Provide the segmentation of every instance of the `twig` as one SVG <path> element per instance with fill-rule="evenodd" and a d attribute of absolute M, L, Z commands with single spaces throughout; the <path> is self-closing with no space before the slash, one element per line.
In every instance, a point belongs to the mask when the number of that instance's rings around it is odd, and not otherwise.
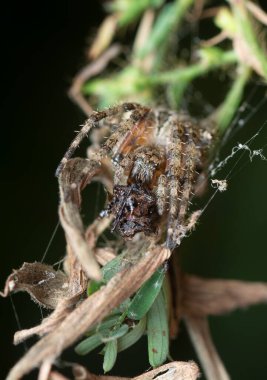
<path fill-rule="evenodd" d="M 82 87 L 85 82 L 92 77 L 97 75 L 103 71 L 111 60 L 113 59 L 120 53 L 121 49 L 120 45 L 114 44 L 106 51 L 96 60 L 91 63 L 78 72 L 78 74 L 74 77 L 72 86 L 69 91 L 69 95 L 72 100 L 80 107 L 87 116 L 91 115 L 92 109 L 85 97 L 83 95 L 82 91 Z"/>

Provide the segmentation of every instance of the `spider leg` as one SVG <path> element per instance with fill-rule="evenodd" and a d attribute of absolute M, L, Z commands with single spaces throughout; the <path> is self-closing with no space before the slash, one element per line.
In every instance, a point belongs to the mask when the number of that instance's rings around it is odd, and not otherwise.
<path fill-rule="evenodd" d="M 142 106 L 138 105 L 131 113 L 128 119 L 124 120 L 120 123 L 116 129 L 102 146 L 99 152 L 99 157 L 111 156 L 114 164 L 119 164 L 124 158 L 128 154 L 138 145 L 142 145 L 143 141 L 146 140 L 150 130 L 148 123 L 150 116 L 152 113 L 150 109 Z"/>
<path fill-rule="evenodd" d="M 160 216 L 164 214 L 166 208 L 167 190 L 167 179 L 166 175 L 162 174 L 161 174 L 158 179 L 157 187 L 156 189 L 157 201 L 157 205 L 158 213 Z"/>
<path fill-rule="evenodd" d="M 174 124 L 171 136 L 171 142 L 173 150 L 170 152 L 168 168 L 170 191 L 169 195 L 170 199 L 170 205 L 168 225 L 167 236 L 167 246 L 172 249 L 179 245 L 181 240 L 187 231 L 186 215 L 187 213 L 196 174 L 195 169 L 200 157 L 200 151 L 192 137 L 192 124 L 187 122 L 179 122 L 176 127 Z"/>
<path fill-rule="evenodd" d="M 179 193 L 181 184 L 180 183 L 180 179 L 183 174 L 182 168 L 183 166 L 183 161 L 185 160 L 184 153 L 186 136 L 184 133 L 184 129 L 182 124 L 178 121 L 176 116 L 172 116 L 168 121 L 170 130 L 169 135 L 168 149 L 166 153 L 167 162 L 166 166 L 167 190 L 169 194 L 169 210 L 167 226 L 167 247 L 171 246 L 171 242 L 174 231 L 175 221 L 177 220 L 179 207 Z"/>
<path fill-rule="evenodd" d="M 93 111 L 77 135 L 72 142 L 70 146 L 61 161 L 56 171 L 56 176 L 59 176 L 64 166 L 71 157 L 81 142 L 87 135 L 92 128 L 96 127 L 101 120 L 111 116 L 140 108 L 140 105 L 135 103 L 123 103 L 123 104 L 101 111 Z"/>

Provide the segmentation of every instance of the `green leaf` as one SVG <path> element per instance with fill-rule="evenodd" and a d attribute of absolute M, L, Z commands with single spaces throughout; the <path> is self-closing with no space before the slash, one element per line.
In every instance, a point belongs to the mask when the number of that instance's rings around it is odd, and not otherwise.
<path fill-rule="evenodd" d="M 100 323 L 96 325 L 94 325 L 92 329 L 86 334 L 88 335 L 92 335 L 97 333 L 101 333 L 101 332 L 109 329 L 115 326 L 117 322 L 120 315 L 118 314 L 114 315 L 112 315 L 108 317 Z"/>
<path fill-rule="evenodd" d="M 97 282 L 97 281 L 92 280 L 90 281 L 89 281 L 87 289 L 87 296 L 89 296 L 99 290 L 102 285 L 104 285 L 104 282 L 102 281 Z"/>
<path fill-rule="evenodd" d="M 163 0 L 117 0 L 112 2 L 106 7 L 111 11 L 115 12 L 119 14 L 119 23 L 120 27 L 128 25 L 136 20 L 142 16 L 146 9 L 153 7 L 158 8 L 163 2 Z"/>
<path fill-rule="evenodd" d="M 118 349 L 117 351 L 117 341 L 116 339 L 109 342 L 105 345 L 105 351 L 104 356 L 103 367 L 104 373 L 105 373 L 111 370 L 113 367 L 116 361 Z"/>
<path fill-rule="evenodd" d="M 149 362 L 152 367 L 156 367 L 162 365 L 166 361 L 169 351 L 169 332 L 167 311 L 166 304 L 164 298 L 163 292 L 161 291 L 147 314 L 147 328 L 148 346 Z"/>
<path fill-rule="evenodd" d="M 146 327 L 146 316 L 139 321 L 139 322 L 134 328 L 118 340 L 118 352 L 124 351 L 125 350 L 134 344 L 141 338 L 145 331 Z"/>
<path fill-rule="evenodd" d="M 107 282 L 119 272 L 121 268 L 119 267 L 122 265 L 120 265 L 123 258 L 123 256 L 121 255 L 119 255 L 107 263 L 102 269 L 102 274 L 105 282 Z"/>
<path fill-rule="evenodd" d="M 129 326 L 126 324 L 124 324 L 119 327 L 110 331 L 106 332 L 108 333 L 105 332 L 101 334 L 101 338 L 102 342 L 106 343 L 108 342 L 119 338 L 126 334 L 128 332 Z"/>
<path fill-rule="evenodd" d="M 127 313 L 127 317 L 131 319 L 138 320 L 142 319 L 148 311 L 154 302 L 160 291 L 165 273 L 165 269 L 162 265 L 151 277 L 138 291 L 135 295 L 128 309 Z"/>
<path fill-rule="evenodd" d="M 102 344 L 104 342 L 102 342 L 100 334 L 95 334 L 87 338 L 78 344 L 75 348 L 75 352 L 80 355 L 85 355 L 93 350 Z"/>
<path fill-rule="evenodd" d="M 147 55 L 153 51 L 156 51 L 166 44 L 169 39 L 170 35 L 177 29 L 184 15 L 189 7 L 193 2 L 193 0 L 177 0 L 171 3 L 165 4 L 158 16 L 157 20 L 154 24 L 150 37 L 145 45 L 140 52 L 140 56 L 143 57 Z"/>

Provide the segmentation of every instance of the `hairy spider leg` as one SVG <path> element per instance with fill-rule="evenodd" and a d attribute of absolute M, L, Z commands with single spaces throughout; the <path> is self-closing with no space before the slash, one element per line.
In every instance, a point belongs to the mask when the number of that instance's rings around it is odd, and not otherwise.
<path fill-rule="evenodd" d="M 88 134 L 91 129 L 97 126 L 101 120 L 114 115 L 121 113 L 123 113 L 137 109 L 140 109 L 140 105 L 136 103 L 123 103 L 123 104 L 101 111 L 93 111 L 77 135 L 73 140 L 67 151 L 63 157 L 56 171 L 56 176 L 58 177 L 67 161 L 69 160 L 81 142 Z"/>
<path fill-rule="evenodd" d="M 168 195 L 167 192 L 167 178 L 165 174 L 161 174 L 158 179 L 157 188 L 156 187 L 157 203 L 157 207 L 159 215 L 163 215 L 166 209 L 166 200 Z"/>
<path fill-rule="evenodd" d="M 167 246 L 169 247 L 171 243 L 174 232 L 175 224 L 178 217 L 178 213 L 180 204 L 179 193 L 181 184 L 180 180 L 183 175 L 183 167 L 185 159 L 184 152 L 186 144 L 187 137 L 184 131 L 183 124 L 179 122 L 176 116 L 172 116 L 169 121 L 170 125 L 169 142 L 167 146 L 166 157 L 167 157 L 166 174 L 168 187 L 169 197 L 169 210 L 167 226 Z"/>
<path fill-rule="evenodd" d="M 178 220 L 178 224 L 184 224 L 189 202 L 194 185 L 194 179 L 196 175 L 196 167 L 199 160 L 200 152 L 190 137 L 190 141 L 187 145 L 185 155 L 186 153 L 186 164 L 184 174 L 183 186 L 181 190 L 182 191 L 181 196 L 182 199 L 179 211 Z"/>
<path fill-rule="evenodd" d="M 180 178 L 179 203 L 178 218 L 172 221 L 172 233 L 169 239 L 168 246 L 172 249 L 179 245 L 182 239 L 185 235 L 188 229 L 187 226 L 186 213 L 187 215 L 192 190 L 194 186 L 194 180 L 196 173 L 196 167 L 199 161 L 200 157 L 200 151 L 197 147 L 192 137 L 193 133 L 193 128 L 190 122 L 183 123 L 184 135 L 187 140 L 182 153 L 182 174 Z"/>

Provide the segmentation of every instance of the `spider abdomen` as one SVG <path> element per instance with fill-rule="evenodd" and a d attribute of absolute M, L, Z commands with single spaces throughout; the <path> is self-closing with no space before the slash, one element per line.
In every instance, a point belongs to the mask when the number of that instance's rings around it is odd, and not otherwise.
<path fill-rule="evenodd" d="M 112 225 L 112 231 L 116 230 L 125 238 L 132 238 L 137 232 L 144 232 L 147 236 L 157 231 L 156 221 L 159 216 L 157 210 L 157 206 L 155 194 L 144 187 L 140 184 L 131 184 L 133 185 L 124 186 L 116 185 L 114 188 L 113 198 L 108 207 L 108 212 L 114 214 L 115 218 Z"/>

